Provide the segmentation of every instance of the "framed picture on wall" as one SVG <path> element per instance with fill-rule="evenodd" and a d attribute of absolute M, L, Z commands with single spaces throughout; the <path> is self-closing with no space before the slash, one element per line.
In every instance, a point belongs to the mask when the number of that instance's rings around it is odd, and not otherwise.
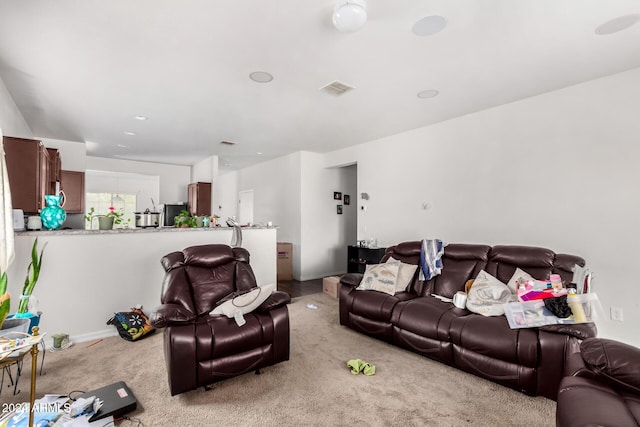
<path fill-rule="evenodd" d="M 350 203 L 350 196 L 348 195 L 344 195 L 344 200 L 343 198 L 344 205 L 349 205 Z"/>
<path fill-rule="evenodd" d="M 334 200 L 342 200 L 342 193 L 340 192 L 334 192 Z"/>
<path fill-rule="evenodd" d="M 337 214 L 342 214 L 343 212 L 343 206 L 341 205 L 337 205 Z"/>

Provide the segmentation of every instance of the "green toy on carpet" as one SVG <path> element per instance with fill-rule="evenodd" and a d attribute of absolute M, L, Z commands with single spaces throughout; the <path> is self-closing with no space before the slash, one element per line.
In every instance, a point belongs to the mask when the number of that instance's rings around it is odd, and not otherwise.
<path fill-rule="evenodd" d="M 347 362 L 347 366 L 351 369 L 351 373 L 355 375 L 359 374 L 361 372 L 368 376 L 375 375 L 375 365 L 366 362 L 360 359 L 352 359 Z"/>

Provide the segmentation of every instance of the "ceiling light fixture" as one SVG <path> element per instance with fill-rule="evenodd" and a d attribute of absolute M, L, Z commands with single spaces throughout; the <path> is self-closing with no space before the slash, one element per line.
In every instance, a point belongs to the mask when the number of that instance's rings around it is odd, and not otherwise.
<path fill-rule="evenodd" d="M 628 15 L 624 15 L 608 21 L 602 24 L 595 29 L 595 34 L 600 35 L 607 35 L 619 32 L 628 28 L 640 21 L 640 14 L 630 14 Z"/>
<path fill-rule="evenodd" d="M 148 117 L 147 116 L 137 115 L 133 117 L 137 120 L 144 121 L 148 120 Z"/>
<path fill-rule="evenodd" d="M 423 99 L 427 99 L 435 97 L 439 94 L 439 91 L 434 89 L 429 89 L 427 90 L 423 90 L 419 92 L 418 91 L 417 97 Z"/>
<path fill-rule="evenodd" d="M 365 24 L 367 20 L 366 4 L 364 0 L 341 0 L 335 6 L 332 19 L 335 28 L 343 32 L 354 32 L 360 30 Z"/>
<path fill-rule="evenodd" d="M 256 71 L 249 74 L 250 79 L 256 82 L 261 83 L 267 83 L 272 81 L 274 77 L 269 73 L 261 71 Z"/>
<path fill-rule="evenodd" d="M 124 131 L 124 134 L 130 136 L 134 136 L 137 134 L 134 132 L 128 131 Z"/>
<path fill-rule="evenodd" d="M 412 31 L 415 35 L 420 36 L 429 36 L 437 33 L 443 30 L 446 26 L 446 20 L 444 17 L 437 15 L 431 15 L 433 16 L 428 16 L 421 19 L 414 24 Z"/>

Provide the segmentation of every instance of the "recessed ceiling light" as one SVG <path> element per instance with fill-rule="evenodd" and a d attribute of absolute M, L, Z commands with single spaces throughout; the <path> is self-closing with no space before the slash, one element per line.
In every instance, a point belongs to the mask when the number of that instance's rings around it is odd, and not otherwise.
<path fill-rule="evenodd" d="M 640 19 L 640 14 L 630 14 L 621 16 L 606 22 L 602 24 L 595 29 L 595 33 L 598 35 L 606 35 L 616 33 L 620 31 L 624 30 L 632 26 L 637 23 Z"/>
<path fill-rule="evenodd" d="M 134 136 L 137 134 L 134 132 L 128 131 L 124 131 L 124 134 L 130 136 Z"/>
<path fill-rule="evenodd" d="M 134 117 L 134 118 L 141 121 L 145 121 L 149 119 L 148 118 L 147 116 L 137 115 L 135 116 Z"/>
<path fill-rule="evenodd" d="M 117 144 L 117 147 L 126 149 L 130 147 L 129 146 L 122 144 Z"/>
<path fill-rule="evenodd" d="M 429 90 L 425 90 L 418 92 L 417 97 L 423 99 L 427 99 L 435 97 L 439 94 L 439 90 L 430 89 Z"/>
<path fill-rule="evenodd" d="M 257 155 L 261 155 L 264 153 L 260 152 L 256 152 Z"/>
<path fill-rule="evenodd" d="M 253 81 L 261 83 L 267 83 L 272 81 L 274 77 L 270 74 L 266 72 L 260 71 L 255 71 L 257 72 L 252 72 L 249 76 Z"/>
<path fill-rule="evenodd" d="M 433 16 L 428 16 L 421 19 L 415 23 L 412 29 L 413 33 L 419 36 L 429 36 L 437 33 L 441 31 L 445 28 L 446 24 L 446 20 L 444 17 L 437 15 L 431 15 Z"/>

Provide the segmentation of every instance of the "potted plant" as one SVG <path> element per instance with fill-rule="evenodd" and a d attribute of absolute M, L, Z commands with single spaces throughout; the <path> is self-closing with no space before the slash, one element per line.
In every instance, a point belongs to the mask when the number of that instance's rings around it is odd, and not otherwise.
<path fill-rule="evenodd" d="M 11 320 L 19 323 L 25 320 L 28 325 L 25 331 L 30 332 L 32 327 L 39 324 L 41 313 L 34 313 L 28 312 L 28 304 L 36 284 L 38 280 L 42 264 L 43 253 L 47 243 L 44 244 L 39 254 L 38 251 L 38 239 L 36 238 L 33 244 L 31 254 L 31 261 L 27 270 L 27 274 L 20 299 L 17 312 L 15 314 L 6 316 L 8 321 Z M 8 297 L 4 301 L 0 296 L 0 318 L 2 317 L 2 313 L 5 309 L 5 304 L 9 305 L 9 300 L 10 296 L 6 292 L 7 281 L 5 272 L 0 277 L 0 293 L 4 290 Z"/>
<path fill-rule="evenodd" d="M 27 270 L 27 274 L 23 288 L 22 294 L 18 308 L 17 313 L 22 314 L 27 312 L 29 299 L 32 294 L 39 277 L 40 271 L 42 264 L 42 257 L 47 244 L 46 242 L 38 255 L 38 249 L 37 251 L 38 239 L 37 236 L 33 243 L 31 254 L 31 261 Z"/>
<path fill-rule="evenodd" d="M 124 219 L 124 210 L 120 209 L 118 212 L 114 206 L 111 206 L 108 208 L 109 212 L 104 215 L 96 215 L 94 207 L 91 207 L 88 213 L 84 215 L 84 219 L 89 222 L 90 229 L 92 227 L 92 223 L 93 219 L 97 218 L 98 220 L 99 230 L 108 230 L 112 229 L 114 225 L 118 225 L 123 224 L 127 225 L 131 222 L 131 218 Z"/>
<path fill-rule="evenodd" d="M 118 212 L 114 206 L 109 206 L 109 211 L 106 215 L 107 218 L 113 218 L 113 225 L 119 225 L 123 223 L 124 219 L 124 210 L 122 209 L 121 208 Z"/>
<path fill-rule="evenodd" d="M 196 227 L 196 219 L 186 210 L 182 210 L 179 215 L 174 218 L 175 227 L 181 228 L 185 228 Z"/>

